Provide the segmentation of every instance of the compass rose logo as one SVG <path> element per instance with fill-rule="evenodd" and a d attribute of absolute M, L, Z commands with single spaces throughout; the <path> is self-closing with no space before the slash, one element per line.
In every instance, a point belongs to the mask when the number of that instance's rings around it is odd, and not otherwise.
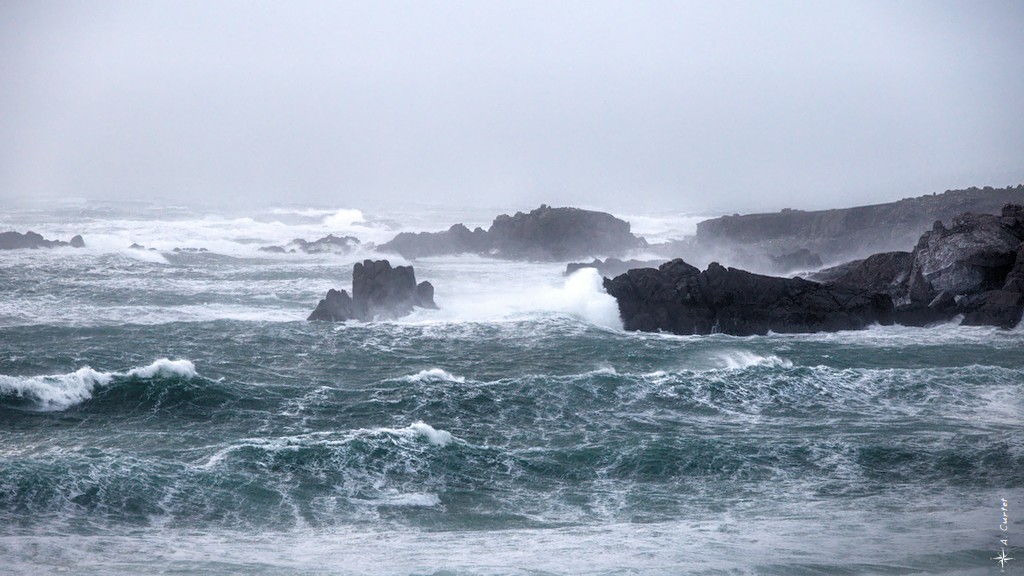
<path fill-rule="evenodd" d="M 1000 556 L 994 557 L 991 559 L 998 561 L 1002 570 L 1005 566 L 1006 563 L 1014 558 L 1006 556 L 1005 549 L 1001 549 Z"/>

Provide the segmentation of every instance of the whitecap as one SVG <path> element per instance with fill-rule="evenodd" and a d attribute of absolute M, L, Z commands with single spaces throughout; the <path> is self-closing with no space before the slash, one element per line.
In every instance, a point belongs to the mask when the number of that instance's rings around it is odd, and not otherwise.
<path fill-rule="evenodd" d="M 23 377 L 0 375 L 0 395 L 26 399 L 32 403 L 34 409 L 41 411 L 60 411 L 91 399 L 96 388 L 100 386 L 107 386 L 117 378 L 136 378 L 149 379 L 157 377 L 178 377 L 189 379 L 198 376 L 193 363 L 188 360 L 171 360 L 163 357 L 146 366 L 133 368 L 123 372 L 101 372 L 86 366 L 68 374 Z"/>
<path fill-rule="evenodd" d="M 440 504 L 440 499 L 436 494 L 426 493 L 409 493 L 390 495 L 377 500 L 372 500 L 370 503 L 381 506 L 404 507 L 433 507 Z"/>
<path fill-rule="evenodd" d="M 459 383 L 465 383 L 465 377 L 457 376 L 439 368 L 430 368 L 419 372 L 413 375 L 406 376 L 402 378 L 406 382 L 422 382 L 439 381 Z"/>
<path fill-rule="evenodd" d="M 431 444 L 439 446 L 446 446 L 452 441 L 453 437 L 450 432 L 443 430 L 438 430 L 423 422 L 419 421 L 412 424 L 405 429 L 399 430 L 400 432 L 410 431 L 427 439 Z"/>
<path fill-rule="evenodd" d="M 174 360 L 170 360 L 166 358 L 161 358 L 144 367 L 134 368 L 123 374 L 128 377 L 136 377 L 146 379 L 153 378 L 158 376 L 169 377 L 177 376 L 182 378 L 189 379 L 198 376 L 194 366 L 191 361 L 184 359 Z"/>
<path fill-rule="evenodd" d="M 740 370 L 757 366 L 769 367 L 792 368 L 793 364 L 790 360 L 774 355 L 763 356 L 749 351 L 739 350 L 728 350 L 717 353 L 716 357 L 722 364 L 721 368 L 732 370 Z"/>
<path fill-rule="evenodd" d="M 113 377 L 111 373 L 98 372 L 87 366 L 70 373 L 61 375 L 47 375 L 24 378 L 0 375 L 0 395 L 11 395 L 29 400 L 38 411 L 59 411 L 90 399 L 95 387 L 109 384 Z"/>

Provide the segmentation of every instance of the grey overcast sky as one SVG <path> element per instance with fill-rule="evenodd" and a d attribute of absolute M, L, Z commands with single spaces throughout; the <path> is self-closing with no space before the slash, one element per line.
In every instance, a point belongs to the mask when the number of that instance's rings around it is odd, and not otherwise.
<path fill-rule="evenodd" d="M 166 201 L 283 202 L 362 207 L 414 202 L 492 205 L 584 205 L 589 207 L 734 211 L 841 206 L 885 201 L 958 187 L 1017 184 L 1024 180 L 1024 1 L 730 2 L 479 1 L 341 2 L 8 0 L 0 3 L 0 200 L 28 198 L 149 199 Z"/>

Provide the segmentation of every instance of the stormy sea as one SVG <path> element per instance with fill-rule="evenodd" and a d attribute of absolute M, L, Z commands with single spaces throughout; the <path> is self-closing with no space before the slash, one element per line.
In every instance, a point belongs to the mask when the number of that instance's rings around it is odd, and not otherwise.
<path fill-rule="evenodd" d="M 349 287 L 353 263 L 368 258 L 406 262 L 373 249 L 400 231 L 441 230 L 455 222 L 485 227 L 499 209 L 366 211 L 296 206 L 225 210 L 137 203 L 19 207 L 0 214 L 0 230 L 36 231 L 51 239 L 83 235 L 86 247 L 0 251 L 0 574 L 737 574 L 780 575 L 877 574 L 998 574 L 1001 549 L 1013 557 L 1024 536 L 1024 331 L 947 324 L 925 328 L 892 326 L 825 334 L 693 337 L 623 331 L 615 304 L 592 269 L 564 277 L 565 263 L 515 262 L 477 256 L 432 257 L 413 261 L 417 278 L 433 283 L 438 310 L 420 310 L 397 321 L 318 323 L 305 320 L 328 289 Z M 649 240 L 693 233 L 695 214 L 618 214 Z M 351 235 L 363 242 L 348 253 L 268 253 L 258 248 L 328 235 Z M 1017 552 L 1005 572 L 1020 571 L 1024 554 Z"/>

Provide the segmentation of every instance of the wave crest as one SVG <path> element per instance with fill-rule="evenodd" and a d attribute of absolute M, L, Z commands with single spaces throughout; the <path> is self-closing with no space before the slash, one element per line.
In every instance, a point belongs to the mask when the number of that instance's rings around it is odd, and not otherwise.
<path fill-rule="evenodd" d="M 136 379 L 175 378 L 190 379 L 198 375 L 192 362 L 188 360 L 172 360 L 161 358 L 146 366 L 136 367 L 123 372 L 101 372 L 86 366 L 68 374 L 23 377 L 0 375 L 0 401 L 10 398 L 26 403 L 30 409 L 38 411 L 61 411 L 91 399 L 96 388 L 109 385 L 116 380 Z"/>
<path fill-rule="evenodd" d="M 767 367 L 792 368 L 794 364 L 790 360 L 774 355 L 763 356 L 752 352 L 741 350 L 729 350 L 717 354 L 716 357 L 721 363 L 723 369 L 736 370 L 740 370 L 752 367 Z"/>
<path fill-rule="evenodd" d="M 465 377 L 454 375 L 440 368 L 429 368 L 431 369 L 422 370 L 416 374 L 403 377 L 402 380 L 409 382 L 423 382 L 438 381 L 458 383 L 465 383 Z"/>

